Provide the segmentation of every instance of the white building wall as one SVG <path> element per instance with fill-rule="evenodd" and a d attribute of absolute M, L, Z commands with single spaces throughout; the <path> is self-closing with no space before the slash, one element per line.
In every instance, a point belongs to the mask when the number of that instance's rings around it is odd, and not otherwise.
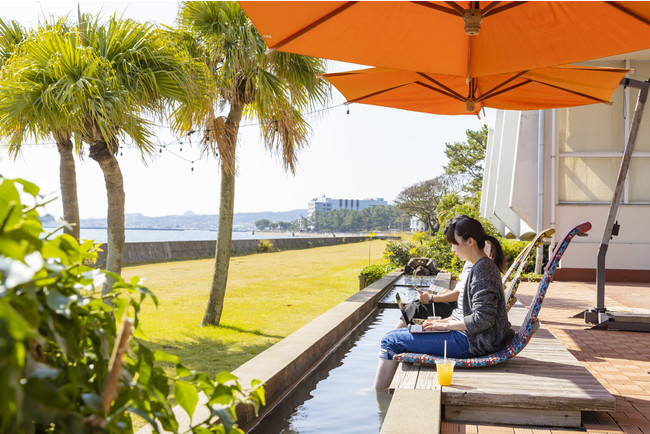
<path fill-rule="evenodd" d="M 484 174 L 481 197 L 480 210 L 481 215 L 489 219 L 494 226 L 501 234 L 505 234 L 505 226 L 503 222 L 495 216 L 494 212 L 497 189 L 498 157 L 500 153 L 501 138 L 503 130 L 504 111 L 498 111 L 496 117 L 495 129 L 488 132 L 488 142 L 486 148 L 486 154 L 484 170 Z"/>
<path fill-rule="evenodd" d="M 535 146 L 537 141 L 537 127 L 540 114 L 536 111 L 524 111 L 520 112 L 519 127 L 517 142 L 514 148 L 514 164 L 511 182 L 512 188 L 509 200 L 509 205 L 513 212 L 517 214 L 529 226 L 534 227 L 536 223 L 537 191 L 537 146 Z"/>
<path fill-rule="evenodd" d="M 606 268 L 619 269 L 650 270 L 650 238 L 646 229 L 650 218 L 650 205 L 645 206 L 623 205 L 619 208 L 618 221 L 620 227 L 619 236 L 613 237 L 609 244 L 606 259 Z M 568 230 L 577 224 L 587 221 L 592 222 L 592 228 L 589 232 L 587 237 L 574 237 L 571 246 L 563 257 L 561 266 L 568 268 L 595 268 L 598 249 L 603 237 L 609 206 L 595 205 L 558 205 L 556 209 L 556 238 L 558 239 Z"/>
<path fill-rule="evenodd" d="M 637 92 L 633 90 L 624 91 L 620 86 L 612 97 L 613 105 L 600 104 L 566 109 L 546 110 L 544 132 L 544 227 L 556 227 L 554 242 L 561 238 L 565 232 L 577 224 L 588 221 L 593 225 L 588 237 L 576 237 L 562 259 L 561 268 L 595 269 L 597 253 L 602 237 L 626 136 L 626 124 L 630 123 L 634 112 Z M 502 194 L 509 193 L 508 204 L 513 212 L 531 227 L 535 227 L 537 216 L 537 112 L 514 112 L 517 119 L 498 111 L 493 140 L 504 148 L 496 150 L 488 147 L 481 210 L 487 218 L 504 220 L 504 214 L 499 215 Z M 606 263 L 608 269 L 631 270 L 650 270 L 650 232 L 647 228 L 650 221 L 650 106 L 647 106 L 637 140 L 624 196 L 617 218 L 620 225 L 619 235 L 610 240 Z M 643 54 L 644 58 L 631 60 L 628 65 L 636 71 L 630 77 L 645 81 L 650 77 L 650 51 Z M 501 185 L 500 170 L 506 171 L 511 157 L 505 150 L 515 129 L 519 132 L 515 141 L 513 168 L 509 186 Z M 598 66 L 624 66 L 624 60 L 589 63 Z M 624 101 L 629 108 L 629 116 L 624 120 Z"/>
<path fill-rule="evenodd" d="M 516 148 L 518 143 L 520 112 L 514 111 L 504 111 L 503 126 L 499 147 L 498 159 L 498 165 L 496 173 L 496 192 L 493 205 L 493 214 L 497 218 L 517 237 L 521 236 L 520 223 L 520 218 L 510 207 L 510 199 L 513 186 L 513 178 Z"/>

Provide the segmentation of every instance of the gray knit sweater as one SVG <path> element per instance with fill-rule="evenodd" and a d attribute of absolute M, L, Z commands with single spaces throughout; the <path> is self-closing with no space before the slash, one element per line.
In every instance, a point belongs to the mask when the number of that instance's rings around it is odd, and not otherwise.
<path fill-rule="evenodd" d="M 491 259 L 483 257 L 474 264 L 466 285 L 463 300 L 464 323 L 466 327 L 470 353 L 474 356 L 480 356 L 500 350 L 514 334 L 507 316 L 504 292 L 499 269 Z"/>

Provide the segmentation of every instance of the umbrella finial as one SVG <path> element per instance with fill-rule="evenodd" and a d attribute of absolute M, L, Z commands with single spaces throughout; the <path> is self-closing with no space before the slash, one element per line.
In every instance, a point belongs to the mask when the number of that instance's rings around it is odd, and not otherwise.
<path fill-rule="evenodd" d="M 470 8 L 470 9 L 464 11 L 463 20 L 465 24 L 464 29 L 466 35 L 473 36 L 478 35 L 480 30 L 480 26 L 482 22 L 483 18 L 481 10 L 479 9 Z"/>

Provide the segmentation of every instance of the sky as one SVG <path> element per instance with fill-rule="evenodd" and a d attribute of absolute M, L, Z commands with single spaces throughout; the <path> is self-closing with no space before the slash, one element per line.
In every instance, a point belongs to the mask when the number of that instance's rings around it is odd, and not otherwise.
<path fill-rule="evenodd" d="M 324 110 L 308 116 L 312 129 L 309 146 L 300 152 L 295 176 L 284 171 L 280 160 L 266 151 L 254 119 L 242 119 L 238 148 L 238 170 L 235 195 L 235 212 L 284 211 L 307 208 L 310 199 L 322 196 L 347 199 L 382 198 L 391 203 L 404 187 L 441 175 L 447 161 L 443 151 L 446 142 L 466 141 L 465 130 L 479 130 L 483 124 L 493 127 L 496 111 L 488 110 L 482 119 L 472 116 L 441 116 L 359 104 L 344 106 L 345 98 L 333 88 L 331 101 Z M 123 173 L 126 197 L 125 212 L 150 216 L 177 215 L 190 211 L 196 214 L 218 214 L 220 174 L 218 161 L 213 158 L 203 158 L 195 137 L 192 143 L 173 134 L 170 129 L 163 126 L 157 129 L 157 143 L 165 146 L 143 162 L 138 151 L 129 147 L 127 141 L 118 160 Z M 24 26 L 35 26 L 45 16 L 76 16 L 78 2 L 82 12 L 101 13 L 105 18 L 116 12 L 137 20 L 173 25 L 179 2 L 163 1 L 43 1 L 0 1 L 0 17 L 19 20 Z M 43 193 L 59 196 L 59 159 L 55 144 L 49 142 L 35 146 L 24 146 L 21 155 L 15 160 L 9 157 L 4 147 L 0 147 L 0 174 L 7 178 L 24 178 L 39 185 Z M 76 163 L 80 218 L 105 218 L 107 206 L 103 176 L 96 162 L 87 156 Z M 357 65 L 329 61 L 328 73 L 361 68 Z M 60 199 L 47 206 L 46 211 L 57 216 L 62 216 Z"/>

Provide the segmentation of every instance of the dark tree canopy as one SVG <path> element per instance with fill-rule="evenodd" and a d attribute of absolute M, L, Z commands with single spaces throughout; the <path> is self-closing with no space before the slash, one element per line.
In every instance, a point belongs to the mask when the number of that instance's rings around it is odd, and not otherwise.
<path fill-rule="evenodd" d="M 448 165 L 444 167 L 447 174 L 455 174 L 464 176 L 467 180 L 465 187 L 466 191 L 473 194 L 481 191 L 483 178 L 484 163 L 488 134 L 488 128 L 486 124 L 478 131 L 466 130 L 467 142 L 446 143 L 445 154 L 449 160 Z"/>
<path fill-rule="evenodd" d="M 434 233 L 439 229 L 439 223 L 437 217 L 437 207 L 442 197 L 459 189 L 458 178 L 448 175 L 441 175 L 435 178 L 412 185 L 405 188 L 401 191 L 395 200 L 395 205 L 400 209 L 410 216 L 416 217 L 424 223 L 428 231 Z"/>
<path fill-rule="evenodd" d="M 268 229 L 271 224 L 271 221 L 267 219 L 260 219 L 255 222 L 255 226 L 256 226 L 258 230 L 263 230 Z"/>

